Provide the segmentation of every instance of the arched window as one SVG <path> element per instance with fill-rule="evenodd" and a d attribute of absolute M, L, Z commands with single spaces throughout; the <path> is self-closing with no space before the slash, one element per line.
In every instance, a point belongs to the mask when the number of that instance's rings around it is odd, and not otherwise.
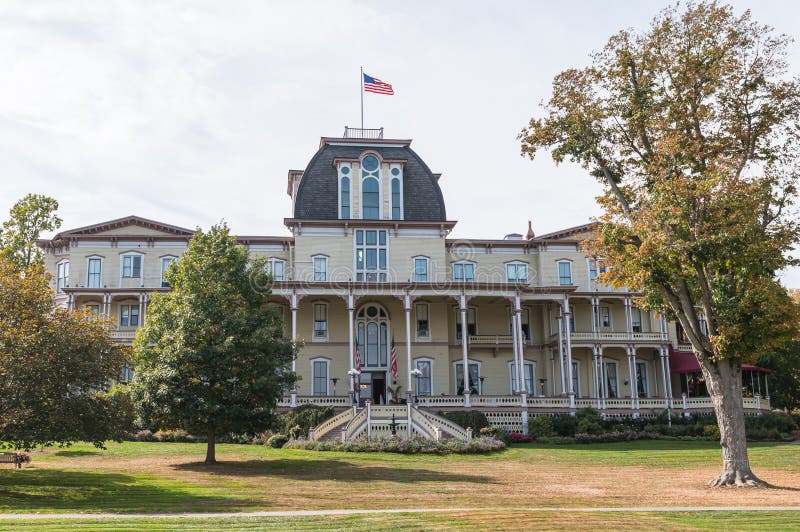
<path fill-rule="evenodd" d="M 391 182 L 391 194 L 392 216 L 392 220 L 401 220 L 401 204 L 400 181 L 398 178 L 393 178 Z"/>
<path fill-rule="evenodd" d="M 361 172 L 362 180 L 361 184 L 362 200 L 362 219 L 380 219 L 380 187 L 379 183 L 380 175 L 380 163 L 377 157 L 373 155 L 366 155 L 361 162 Z"/>
<path fill-rule="evenodd" d="M 340 219 L 350 219 L 350 181 L 349 177 L 345 176 L 341 178 L 341 208 Z"/>
<path fill-rule="evenodd" d="M 370 177 L 362 181 L 362 207 L 363 219 L 379 219 L 379 206 L 380 202 L 379 189 L 379 184 L 377 179 Z"/>
<path fill-rule="evenodd" d="M 368 368 L 387 368 L 387 363 L 389 343 L 388 329 L 388 317 L 386 311 L 378 305 L 373 304 L 364 306 L 357 314 L 357 336 L 362 364 Z"/>

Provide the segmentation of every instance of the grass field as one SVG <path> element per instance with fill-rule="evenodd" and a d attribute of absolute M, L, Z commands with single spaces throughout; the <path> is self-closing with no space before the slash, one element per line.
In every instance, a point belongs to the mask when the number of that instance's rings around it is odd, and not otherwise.
<path fill-rule="evenodd" d="M 449 456 L 334 453 L 274 449 L 247 445 L 218 445 L 219 464 L 210 467 L 202 463 L 205 447 L 201 444 L 151 443 L 110 444 L 106 451 L 84 445 L 33 453 L 33 463 L 21 471 L 5 467 L 0 470 L 0 512 L 7 513 L 153 513 L 265 511 L 358 508 L 365 509 L 488 508 L 492 510 L 440 513 L 220 519 L 212 522 L 135 519 L 108 521 L 0 521 L 0 528 L 64 529 L 135 528 L 139 529 L 198 528 L 350 528 L 469 529 L 488 522 L 511 528 L 576 528 L 737 529 L 800 529 L 800 512 L 606 513 L 519 511 L 531 507 L 620 507 L 727 506 L 746 507 L 800 505 L 800 446 L 787 444 L 751 444 L 751 462 L 756 472 L 779 489 L 766 490 L 708 489 L 704 484 L 716 474 L 721 452 L 713 442 L 641 441 L 615 444 L 559 446 L 521 445 L 494 455 Z"/>

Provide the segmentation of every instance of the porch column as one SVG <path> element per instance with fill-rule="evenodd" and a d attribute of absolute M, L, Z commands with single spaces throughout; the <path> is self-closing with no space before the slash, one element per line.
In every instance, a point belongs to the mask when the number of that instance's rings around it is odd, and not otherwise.
<path fill-rule="evenodd" d="M 770 374 L 765 374 L 765 397 L 768 401 L 770 397 L 768 385 L 768 375 Z"/>
<path fill-rule="evenodd" d="M 462 374 L 463 378 L 463 385 L 464 403 L 466 408 L 470 408 L 470 395 L 468 357 L 468 341 L 467 337 L 468 333 L 467 328 L 467 300 L 465 294 L 462 293 L 459 298 L 459 303 L 461 319 L 462 360 L 463 368 Z"/>
<path fill-rule="evenodd" d="M 593 295 L 590 300 L 592 310 L 591 323 L 591 331 L 594 339 L 596 338 L 598 330 L 599 320 L 599 299 Z"/>
<path fill-rule="evenodd" d="M 670 365 L 669 350 L 666 348 L 664 348 L 665 355 L 666 373 L 667 388 L 668 392 L 669 407 L 674 408 L 673 396 L 672 393 L 671 372 Z"/>
<path fill-rule="evenodd" d="M 558 349 L 561 372 L 561 396 L 568 396 L 567 387 L 567 383 L 565 371 L 565 357 L 563 341 L 563 318 L 560 314 L 556 317 L 558 328 Z"/>
<path fill-rule="evenodd" d="M 524 369 L 524 341 L 522 333 L 521 312 L 520 297 L 516 294 L 514 301 L 514 314 L 515 318 L 514 327 L 514 338 L 518 346 L 517 375 L 518 385 L 517 389 L 523 395 L 531 391 L 526 389 L 526 385 L 523 371 Z"/>
<path fill-rule="evenodd" d="M 665 405 L 668 409 L 670 406 L 669 394 L 668 383 L 668 373 L 667 371 L 665 349 L 662 346 L 659 350 L 662 374 L 663 376 L 663 390 Z"/>
<path fill-rule="evenodd" d="M 594 388 L 596 399 L 596 405 L 598 410 L 602 408 L 601 397 L 602 393 L 601 386 L 601 373 L 599 357 L 599 346 L 595 344 L 593 347 L 593 366 Z"/>
<path fill-rule="evenodd" d="M 510 310 L 512 343 L 513 353 L 513 362 L 516 374 L 512 387 L 516 393 L 520 393 L 521 389 L 519 385 L 519 368 L 520 364 L 519 361 L 521 357 L 519 351 L 519 346 L 517 338 L 517 315 L 513 304 Z"/>
<path fill-rule="evenodd" d="M 148 294 L 144 294 L 143 299 L 143 311 L 140 315 L 140 318 L 142 326 L 145 324 L 146 317 L 147 317 L 149 302 L 149 296 Z"/>
<path fill-rule="evenodd" d="M 599 368 L 600 384 L 602 400 L 601 405 L 602 405 L 602 409 L 606 409 L 607 407 L 608 392 L 607 381 L 605 373 L 603 348 L 602 344 L 598 344 L 599 362 Z"/>
<path fill-rule="evenodd" d="M 348 322 L 349 326 L 349 369 L 351 370 L 355 367 L 354 352 L 354 298 L 352 293 L 349 293 L 347 297 Z M 355 395 L 354 384 L 354 380 L 353 376 L 350 376 L 348 371 L 349 390 L 350 404 L 354 404 Z"/>
<path fill-rule="evenodd" d="M 568 376 L 567 383 L 570 409 L 575 409 L 575 392 L 573 388 L 573 375 L 571 345 L 570 313 L 569 300 L 569 296 L 565 293 L 563 300 L 563 312 L 564 318 L 563 322 L 565 330 L 566 343 L 565 347 L 566 351 L 566 361 Z"/>
<path fill-rule="evenodd" d="M 632 318 L 632 301 L 631 297 L 627 297 L 624 299 L 626 322 L 626 330 L 628 339 L 631 340 L 633 339 Z"/>
<path fill-rule="evenodd" d="M 67 305 L 67 309 L 70 311 L 74 310 L 74 294 L 70 293 L 68 296 Z"/>
<path fill-rule="evenodd" d="M 556 373 L 556 368 L 555 363 L 554 352 L 551 348 L 550 353 L 550 358 L 551 380 L 551 393 L 554 398 L 556 395 L 556 379 L 555 381 Z"/>
<path fill-rule="evenodd" d="M 411 306 L 411 300 L 410 296 L 407 292 L 404 298 L 405 321 L 406 329 L 406 340 L 407 362 L 407 404 L 413 404 L 413 384 L 412 375 L 411 334 L 410 316 Z M 409 420 L 409 427 L 410 425 L 410 418 Z"/>
<path fill-rule="evenodd" d="M 139 302 L 139 325 L 143 325 L 143 321 L 144 299 L 144 294 L 140 293 L 138 298 Z"/>
<path fill-rule="evenodd" d="M 639 409 L 638 398 L 638 386 L 636 362 L 636 350 L 635 346 L 631 345 L 628 348 L 628 357 L 631 399 L 631 405 L 633 409 Z"/>
<path fill-rule="evenodd" d="M 111 299 L 109 294 L 104 292 L 103 297 L 103 312 L 106 316 L 110 318 Z"/>
<path fill-rule="evenodd" d="M 297 342 L 297 319 L 298 299 L 297 294 L 293 292 L 290 297 L 290 303 L 292 326 L 292 341 Z M 296 401 L 297 393 L 296 385 L 293 385 L 290 391 L 290 407 L 294 408 L 298 405 Z M 296 345 L 293 345 L 292 368 L 292 372 L 296 374 L 296 366 L 297 350 Z"/>

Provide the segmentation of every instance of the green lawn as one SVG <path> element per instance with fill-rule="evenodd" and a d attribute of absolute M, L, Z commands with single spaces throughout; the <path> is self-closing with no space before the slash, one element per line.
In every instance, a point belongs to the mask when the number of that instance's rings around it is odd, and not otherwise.
<path fill-rule="evenodd" d="M 157 529 L 182 528 L 328 528 L 413 529 L 480 528 L 480 523 L 527 528 L 605 528 L 710 529 L 799 529 L 800 512 L 608 513 L 523 511 L 519 508 L 727 506 L 746 507 L 775 506 L 800 507 L 800 445 L 752 443 L 750 455 L 755 472 L 781 489 L 765 490 L 707 489 L 704 484 L 717 473 L 721 453 L 713 442 L 638 441 L 625 443 L 563 446 L 528 444 L 490 455 L 401 455 L 381 453 L 331 453 L 275 449 L 249 445 L 218 445 L 219 465 L 207 466 L 203 462 L 205 448 L 203 444 L 135 443 L 110 444 L 105 451 L 84 445 L 33 453 L 33 463 L 22 470 L 0 467 L 0 513 L 159 513 L 269 511 L 357 508 L 374 509 L 476 508 L 470 511 L 453 513 L 416 513 L 314 517 L 172 521 L 124 518 L 114 521 L 0 521 L 0 528 Z"/>

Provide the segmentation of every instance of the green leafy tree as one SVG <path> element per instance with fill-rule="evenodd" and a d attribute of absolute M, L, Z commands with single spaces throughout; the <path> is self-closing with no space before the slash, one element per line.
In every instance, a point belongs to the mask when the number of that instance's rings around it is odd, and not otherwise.
<path fill-rule="evenodd" d="M 108 323 L 96 319 L 89 313 L 76 312 L 55 306 L 48 275 L 39 264 L 20 272 L 16 263 L 0 257 L 0 445 L 26 449 L 36 446 L 67 445 L 74 441 L 90 441 L 100 448 L 106 440 L 119 440 L 130 427 L 132 420 L 132 407 L 123 395 L 107 392 L 112 382 L 118 378 L 126 362 L 126 349 L 112 345 Z"/>
<path fill-rule="evenodd" d="M 773 370 L 769 377 L 769 385 L 770 403 L 772 407 L 790 410 L 800 409 L 800 335 L 781 348 L 761 356 L 758 360 L 757 365 Z M 789 295 L 800 305 L 800 290 L 791 290 Z M 800 323 L 800 312 L 796 317 Z"/>
<path fill-rule="evenodd" d="M 288 370 L 293 354 L 293 344 L 284 336 L 281 316 L 267 302 L 267 291 L 258 288 L 267 285 L 266 263 L 264 257 L 251 259 L 223 224 L 205 233 L 200 230 L 194 235 L 182 259 L 167 272 L 166 277 L 173 289 L 168 293 L 154 296 L 149 306 L 149 317 L 137 336 L 134 345 L 136 356 L 135 374 L 131 387 L 132 396 L 142 418 L 162 428 L 180 427 L 208 435 L 206 462 L 214 464 L 216 435 L 229 432 L 256 432 L 266 430 L 273 421 L 278 401 L 285 389 L 294 383 L 294 374 Z"/>
<path fill-rule="evenodd" d="M 3 225 L 0 235 L 0 255 L 16 264 L 19 270 L 23 270 L 34 264 L 43 264 L 43 259 L 42 251 L 37 247 L 36 242 L 42 232 L 57 230 L 61 224 L 61 220 L 56 214 L 58 203 L 55 199 L 43 195 L 29 194 L 14 204 L 10 211 L 10 217 Z"/>
<path fill-rule="evenodd" d="M 622 31 L 611 38 L 603 49 L 593 54 L 590 66 L 562 71 L 553 81 L 553 91 L 542 118 L 533 118 L 520 135 L 523 154 L 532 157 L 541 149 L 549 149 L 555 162 L 570 161 L 580 164 L 606 188 L 599 201 L 604 210 L 597 234 L 588 243 L 589 252 L 611 267 L 604 280 L 615 286 L 628 286 L 643 293 L 642 304 L 678 321 L 685 329 L 704 375 L 720 428 L 724 469 L 711 485 L 763 486 L 751 470 L 747 454 L 741 384 L 741 365 L 784 343 L 794 334 L 797 309 L 775 278 L 776 272 L 794 262 L 788 255 L 800 234 L 793 212 L 796 195 L 800 85 L 786 75 L 788 38 L 752 21 L 749 11 L 737 16 L 730 7 L 714 3 L 691 3 L 661 11 L 645 32 Z"/>

